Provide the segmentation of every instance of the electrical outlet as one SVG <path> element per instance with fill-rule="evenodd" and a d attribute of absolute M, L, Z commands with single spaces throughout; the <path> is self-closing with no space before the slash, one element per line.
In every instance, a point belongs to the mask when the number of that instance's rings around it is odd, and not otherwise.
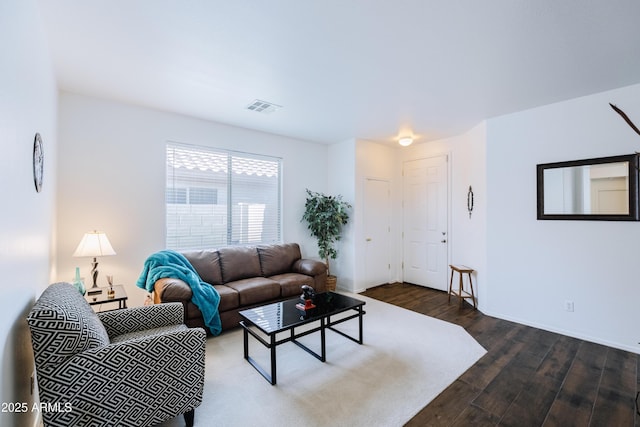
<path fill-rule="evenodd" d="M 574 302 L 569 300 L 566 300 L 565 303 L 564 308 L 565 306 L 565 311 L 570 312 L 574 312 Z"/>

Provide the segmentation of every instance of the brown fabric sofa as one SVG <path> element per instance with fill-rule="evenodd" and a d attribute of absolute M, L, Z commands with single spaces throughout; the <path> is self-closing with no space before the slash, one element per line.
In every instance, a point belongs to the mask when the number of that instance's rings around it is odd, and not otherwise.
<path fill-rule="evenodd" d="M 219 311 L 223 330 L 236 327 L 241 319 L 238 312 L 247 308 L 296 297 L 302 293 L 301 285 L 310 285 L 318 292 L 324 292 L 326 288 L 326 267 L 324 263 L 309 259 L 302 259 L 299 245 L 295 243 L 287 243 L 249 247 L 243 246 L 224 247 L 217 249 L 181 252 L 189 261 L 204 281 L 214 286 L 220 295 Z M 179 279 L 163 278 L 154 283 L 154 303 L 181 302 L 184 306 L 186 325 L 190 327 L 201 327 L 206 329 L 200 309 L 191 302 L 192 290 L 186 283 Z"/>

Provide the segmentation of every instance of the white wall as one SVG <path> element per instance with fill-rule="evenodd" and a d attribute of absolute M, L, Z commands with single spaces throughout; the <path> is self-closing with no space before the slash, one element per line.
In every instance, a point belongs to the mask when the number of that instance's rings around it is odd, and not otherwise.
<path fill-rule="evenodd" d="M 341 195 L 344 201 L 353 206 L 352 213 L 348 224 L 344 226 L 341 240 L 335 245 L 338 253 L 336 260 L 330 260 L 330 266 L 331 274 L 337 276 L 337 288 L 352 292 L 355 288 L 356 273 L 355 266 L 356 253 L 355 246 L 354 204 L 356 197 L 355 175 L 356 153 L 356 142 L 353 138 L 339 143 L 328 146 L 328 162 L 327 167 L 328 181 L 326 194 L 335 196 Z"/>
<path fill-rule="evenodd" d="M 366 289 L 364 284 L 365 276 L 364 268 L 365 240 L 363 225 L 364 221 L 364 182 L 366 178 L 374 178 L 388 180 L 392 185 L 393 198 L 395 195 L 393 186 L 397 181 L 397 148 L 365 140 L 350 139 L 329 146 L 328 181 L 328 194 L 335 196 L 341 195 L 345 201 L 351 204 L 352 208 L 349 222 L 343 229 L 341 239 L 336 245 L 338 256 L 336 260 L 330 260 L 331 273 L 336 275 L 338 279 L 337 288 L 351 292 L 360 292 Z M 394 238 L 390 251 L 392 255 L 392 277 L 397 277 L 397 267 L 399 260 L 395 249 L 397 239 Z M 397 222 L 395 216 L 392 220 L 394 226 L 393 234 L 397 233 L 396 226 Z M 397 209 L 393 205 L 392 214 L 396 213 Z M 381 278 L 379 284 L 385 283 L 385 278 Z"/>
<path fill-rule="evenodd" d="M 400 222 L 402 213 L 400 208 L 401 192 L 398 161 L 399 149 L 394 146 L 385 145 L 365 140 L 356 140 L 355 167 L 354 226 L 355 271 L 354 292 L 360 292 L 366 290 L 366 274 L 365 270 L 366 250 L 366 239 L 364 225 L 364 219 L 367 214 L 364 197 L 365 180 L 370 179 L 378 179 L 390 182 L 391 198 L 391 240 L 388 250 L 390 255 L 391 269 L 388 276 L 391 282 L 400 280 L 399 234 L 401 230 Z M 383 276 L 376 285 L 387 282 Z M 385 203 L 382 199 L 379 203 Z"/>
<path fill-rule="evenodd" d="M 640 252 L 640 222 L 573 221 L 537 221 L 536 216 L 536 164 L 633 153 L 640 149 L 640 139 L 610 107 L 609 102 L 621 107 L 636 123 L 640 125 L 640 85 L 627 87 L 492 119 L 487 122 L 487 180 L 488 190 L 487 253 L 489 294 L 483 309 L 487 314 L 628 350 L 638 352 L 640 339 L 638 300 L 639 277 L 637 269 Z M 564 311 L 564 304 L 566 300 L 574 301 L 575 312 Z"/>
<path fill-rule="evenodd" d="M 59 146 L 58 241 L 58 280 L 71 280 L 75 266 L 80 266 L 83 276 L 89 277 L 90 259 L 71 257 L 84 232 L 94 229 L 105 231 L 118 255 L 99 259 L 99 285 L 106 285 L 105 274 L 113 274 L 116 282 L 126 285 L 131 305 L 142 305 L 144 292 L 134 286 L 147 255 L 165 248 L 164 190 L 165 186 L 165 142 L 169 140 L 283 157 L 283 241 L 300 243 L 303 256 L 317 258 L 317 248 L 301 219 L 304 207 L 305 188 L 325 192 L 327 183 L 327 146 L 158 111 L 76 95 L 63 93 L 60 98 Z"/>
<path fill-rule="evenodd" d="M 30 0 L 0 2 L 0 108 L 0 185 L 3 203 L 0 213 L 0 269 L 2 276 L 0 288 L 0 347 L 3 351 L 0 355 L 0 402 L 34 402 L 30 392 L 30 377 L 33 371 L 33 359 L 30 338 L 25 318 L 36 297 L 50 281 L 55 254 L 52 250 L 55 194 L 56 190 L 56 104 L 57 92 L 45 38 L 35 2 Z M 42 135 L 45 158 L 43 190 L 36 194 L 33 180 L 32 165 L 33 142 L 36 131 Z M 1 411 L 0 426 L 32 426 L 38 413 L 14 414 Z"/>
<path fill-rule="evenodd" d="M 481 123 L 463 135 L 449 140 L 452 158 L 451 195 L 451 216 L 452 226 L 450 230 L 449 237 L 451 244 L 451 263 L 467 265 L 475 269 L 474 278 L 474 286 L 478 300 L 478 306 L 482 310 L 488 289 L 486 280 L 487 274 L 486 248 L 487 242 L 487 213 L 486 144 L 486 130 L 485 123 Z M 470 185 L 473 191 L 473 209 L 470 217 L 466 201 Z"/>

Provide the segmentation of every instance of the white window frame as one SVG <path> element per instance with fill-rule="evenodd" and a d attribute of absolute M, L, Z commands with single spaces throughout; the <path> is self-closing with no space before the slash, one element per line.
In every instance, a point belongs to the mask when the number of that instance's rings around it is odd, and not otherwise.
<path fill-rule="evenodd" d="M 256 245 L 282 242 L 283 205 L 282 198 L 282 158 L 171 141 L 167 141 L 165 147 L 165 244 L 168 249 L 180 250 L 201 249 L 233 245 Z M 215 204 L 190 203 L 190 193 L 203 188 L 215 189 Z M 179 191 L 179 203 L 170 203 L 170 194 L 176 199 Z M 255 199 L 266 198 L 266 203 L 250 203 Z M 261 185 L 260 189 L 254 189 L 253 185 Z"/>

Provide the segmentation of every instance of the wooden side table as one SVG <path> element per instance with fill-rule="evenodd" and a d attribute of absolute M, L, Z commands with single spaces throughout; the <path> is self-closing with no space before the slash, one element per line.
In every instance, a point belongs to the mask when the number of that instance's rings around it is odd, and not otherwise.
<path fill-rule="evenodd" d="M 476 304 L 471 274 L 475 271 L 471 268 L 463 265 L 450 265 L 451 270 L 451 275 L 448 296 L 448 302 L 450 302 L 451 296 L 452 294 L 458 297 L 460 304 L 462 308 L 464 299 L 472 299 L 474 309 L 477 309 Z M 459 285 L 458 289 L 453 289 L 453 276 L 456 271 L 459 275 Z M 467 274 L 469 283 L 470 292 L 464 290 L 464 283 L 463 276 L 465 274 Z"/>
<path fill-rule="evenodd" d="M 94 294 L 90 295 L 89 293 L 96 288 L 88 288 L 86 293 L 85 298 L 90 305 L 96 305 L 108 303 L 118 303 L 118 309 L 127 308 L 126 302 L 128 297 L 123 286 L 121 285 L 114 285 L 113 290 L 115 291 L 115 295 L 111 298 L 108 297 L 108 293 L 109 287 L 101 287 L 99 288 L 102 292 L 98 294 Z"/>

